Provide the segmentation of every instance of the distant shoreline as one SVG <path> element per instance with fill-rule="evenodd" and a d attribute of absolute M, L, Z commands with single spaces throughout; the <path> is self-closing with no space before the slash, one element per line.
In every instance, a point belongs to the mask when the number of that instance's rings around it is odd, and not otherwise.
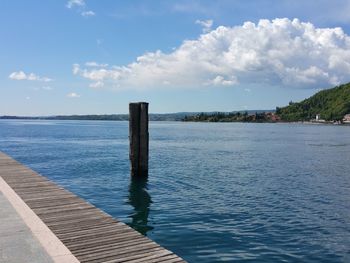
<path fill-rule="evenodd" d="M 341 123 L 325 122 L 321 122 L 303 121 L 278 121 L 274 122 L 268 121 L 258 121 L 260 122 L 254 121 L 226 121 L 222 122 L 218 121 L 219 122 L 203 121 L 183 121 L 181 122 L 196 123 L 245 123 L 264 124 L 296 124 L 315 125 L 323 125 L 346 126 L 350 126 L 350 123 Z"/>
<path fill-rule="evenodd" d="M 0 116 L 0 120 L 3 119 L 11 119 L 32 120 L 91 120 L 114 121 L 128 121 L 129 117 L 129 114 L 91 114 L 79 115 L 75 114 L 73 115 L 63 115 L 41 116 L 26 116 L 6 115 Z M 186 116 L 189 117 L 195 116 L 202 113 L 200 112 L 179 112 L 175 113 L 149 113 L 149 121 L 182 121 Z M 269 110 L 249 110 L 248 113 L 263 112 L 274 112 Z M 206 112 L 206 114 L 212 114 L 217 112 Z M 229 114 L 229 112 L 226 113 Z"/>
<path fill-rule="evenodd" d="M 306 121 L 185 121 L 182 119 L 169 119 L 165 118 L 163 119 L 158 117 L 153 119 L 150 115 L 150 121 L 156 121 L 163 122 L 170 121 L 186 123 L 244 123 L 268 124 L 294 124 L 317 125 L 331 125 L 350 126 L 350 123 L 338 123 L 330 122 L 324 121 L 326 122 Z M 3 120 L 36 120 L 41 121 L 50 120 L 77 121 L 128 121 L 128 117 L 119 119 L 115 119 L 91 118 L 90 119 L 86 118 L 78 118 L 79 115 L 76 116 L 76 118 L 71 118 L 71 116 L 47 117 L 32 117 L 10 116 L 0 116 L 0 121 Z M 125 116 L 129 116 L 126 113 Z M 86 115 L 81 115 L 84 116 Z"/>

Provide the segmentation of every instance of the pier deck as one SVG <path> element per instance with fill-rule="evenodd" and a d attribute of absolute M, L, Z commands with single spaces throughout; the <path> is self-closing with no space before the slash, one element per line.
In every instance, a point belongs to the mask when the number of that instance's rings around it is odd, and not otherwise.
<path fill-rule="evenodd" d="M 157 262 L 172 263 L 185 261 L 170 251 L 164 248 L 101 210 L 27 167 L 21 164 L 0 151 L 0 190 L 9 199 L 18 212 L 55 262 L 126 262 L 130 263 L 139 262 Z"/>

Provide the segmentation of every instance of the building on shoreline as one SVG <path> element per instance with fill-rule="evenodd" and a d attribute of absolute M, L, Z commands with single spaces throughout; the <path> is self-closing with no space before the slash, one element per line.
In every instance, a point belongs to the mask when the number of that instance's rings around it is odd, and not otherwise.
<path fill-rule="evenodd" d="M 323 119 L 321 119 L 321 114 L 316 114 L 315 119 L 312 119 L 311 122 L 322 122 L 320 123 L 327 122 Z"/>
<path fill-rule="evenodd" d="M 349 123 L 350 125 L 350 114 L 346 114 L 343 118 L 343 123 Z"/>

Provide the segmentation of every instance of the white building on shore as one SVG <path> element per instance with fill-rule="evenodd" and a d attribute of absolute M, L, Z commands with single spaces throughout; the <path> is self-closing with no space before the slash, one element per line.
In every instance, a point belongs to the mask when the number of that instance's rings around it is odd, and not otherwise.
<path fill-rule="evenodd" d="M 350 114 L 346 114 L 343 119 L 343 123 L 349 123 L 350 125 Z"/>
<path fill-rule="evenodd" d="M 316 116 L 314 122 L 325 122 L 325 120 L 321 119 L 321 114 L 316 114 Z"/>

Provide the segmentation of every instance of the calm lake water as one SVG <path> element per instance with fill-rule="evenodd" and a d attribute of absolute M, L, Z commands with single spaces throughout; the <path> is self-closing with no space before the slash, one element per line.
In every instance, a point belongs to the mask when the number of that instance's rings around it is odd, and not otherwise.
<path fill-rule="evenodd" d="M 290 124 L 195 123 L 167 122 L 150 122 L 150 168 L 148 181 L 131 181 L 129 174 L 128 145 L 128 122 L 76 121 L 35 121 L 3 120 L 0 124 L 0 150 L 6 153 L 75 193 L 191 262 L 247 262 L 350 262 L 350 126 L 334 126 Z"/>

